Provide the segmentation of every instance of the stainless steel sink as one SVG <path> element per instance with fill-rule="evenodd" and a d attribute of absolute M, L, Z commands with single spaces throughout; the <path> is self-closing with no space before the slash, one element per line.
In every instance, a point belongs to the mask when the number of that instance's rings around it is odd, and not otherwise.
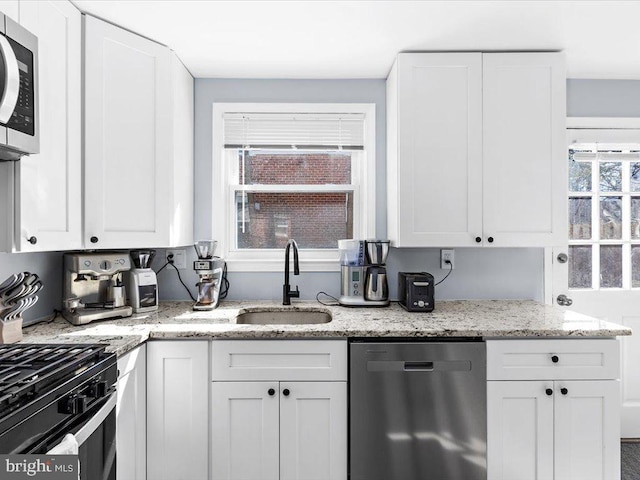
<path fill-rule="evenodd" d="M 331 322 L 332 318 L 330 313 L 324 311 L 294 310 L 280 311 L 270 310 L 268 311 L 248 311 L 240 313 L 236 316 L 236 324 L 243 324 L 275 325 L 282 324 L 293 325 L 320 324 Z"/>

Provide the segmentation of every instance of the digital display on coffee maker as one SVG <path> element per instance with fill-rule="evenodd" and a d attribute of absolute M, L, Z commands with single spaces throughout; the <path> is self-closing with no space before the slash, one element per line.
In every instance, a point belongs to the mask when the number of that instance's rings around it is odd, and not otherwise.
<path fill-rule="evenodd" d="M 352 273 L 352 282 L 359 282 L 359 270 L 354 270 Z"/>

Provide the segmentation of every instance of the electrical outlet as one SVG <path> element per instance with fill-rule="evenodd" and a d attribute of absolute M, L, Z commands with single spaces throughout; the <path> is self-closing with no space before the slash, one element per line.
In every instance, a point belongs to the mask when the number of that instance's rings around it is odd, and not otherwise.
<path fill-rule="evenodd" d="M 176 268 L 181 269 L 186 269 L 187 264 L 186 255 L 186 249 L 172 249 L 166 251 L 167 257 L 173 253 L 173 263 Z"/>
<path fill-rule="evenodd" d="M 455 268 L 454 255 L 454 249 L 441 249 L 441 269 L 445 269 L 447 270 Z M 445 262 L 449 261 L 450 265 Z"/>

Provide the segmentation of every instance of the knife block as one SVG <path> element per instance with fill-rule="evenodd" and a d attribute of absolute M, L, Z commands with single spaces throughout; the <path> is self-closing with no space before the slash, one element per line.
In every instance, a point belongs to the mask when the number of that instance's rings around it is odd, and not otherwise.
<path fill-rule="evenodd" d="M 0 344 L 6 344 L 20 342 L 23 338 L 22 329 L 22 325 L 23 321 L 22 317 L 19 317 L 10 321 L 0 321 Z"/>

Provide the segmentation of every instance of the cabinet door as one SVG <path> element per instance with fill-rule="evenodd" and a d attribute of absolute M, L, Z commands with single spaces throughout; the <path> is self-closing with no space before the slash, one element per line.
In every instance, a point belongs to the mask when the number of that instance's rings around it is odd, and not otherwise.
<path fill-rule="evenodd" d="M 553 382 L 535 381 L 488 381 L 487 386 L 487 462 L 488 480 L 552 480 L 554 473 L 553 429 L 554 413 L 554 396 L 545 394 L 547 388 L 553 389 Z M 557 479 L 565 480 L 563 476 Z"/>
<path fill-rule="evenodd" d="M 116 420 L 117 418 L 116 438 L 117 460 L 116 464 L 117 472 L 117 478 L 129 480 L 146 480 L 146 345 L 143 345 L 118 359 L 118 369 L 120 373 L 118 380 L 117 389 Z"/>
<path fill-rule="evenodd" d="M 16 225 L 17 230 L 16 249 L 20 251 L 44 251 L 78 249 L 82 246 L 81 227 L 81 14 L 69 1 L 24 1 L 19 3 L 21 24 L 39 38 L 39 87 L 38 91 L 39 113 L 40 153 L 24 157 L 16 164 L 19 169 L 18 198 Z"/>
<path fill-rule="evenodd" d="M 565 233 L 566 201 L 564 194 L 566 186 L 565 133 L 565 98 L 566 80 L 563 53 L 496 53 L 483 55 L 483 158 L 484 180 L 483 195 L 484 243 L 496 246 L 545 246 L 557 244 Z M 490 236 L 494 242 L 487 242 Z"/>
<path fill-rule="evenodd" d="M 555 478 L 559 480 L 600 480 L 620 478 L 620 385 L 618 381 L 556 381 L 554 390 L 555 406 Z"/>
<path fill-rule="evenodd" d="M 147 343 L 147 478 L 157 480 L 204 480 L 208 478 L 208 411 L 209 407 L 208 394 L 209 389 L 208 372 L 209 341 L 156 341 Z"/>
<path fill-rule="evenodd" d="M 347 476 L 347 391 L 346 382 L 280 382 L 280 452 L 281 480 L 345 480 Z"/>
<path fill-rule="evenodd" d="M 279 480 L 279 391 L 278 382 L 212 382 L 212 476 L 213 480 Z"/>
<path fill-rule="evenodd" d="M 172 118 L 173 148 L 172 152 L 173 168 L 172 173 L 173 205 L 170 212 L 171 215 L 169 219 L 171 226 L 169 246 L 181 246 L 193 244 L 194 191 L 194 79 L 176 55 L 172 51 L 171 56 L 172 86 L 172 95 L 173 101 Z"/>
<path fill-rule="evenodd" d="M 445 54 L 399 54 L 397 64 L 388 81 L 388 172 L 389 236 L 395 246 L 409 247 L 430 246 L 476 246 L 475 238 L 482 235 L 482 59 L 481 53 L 463 53 Z"/>
<path fill-rule="evenodd" d="M 166 247 L 169 242 L 171 191 L 171 95 L 170 52 L 168 48 L 110 24 L 89 16 L 85 16 L 85 215 L 84 243 L 86 247 L 99 248 Z"/>

